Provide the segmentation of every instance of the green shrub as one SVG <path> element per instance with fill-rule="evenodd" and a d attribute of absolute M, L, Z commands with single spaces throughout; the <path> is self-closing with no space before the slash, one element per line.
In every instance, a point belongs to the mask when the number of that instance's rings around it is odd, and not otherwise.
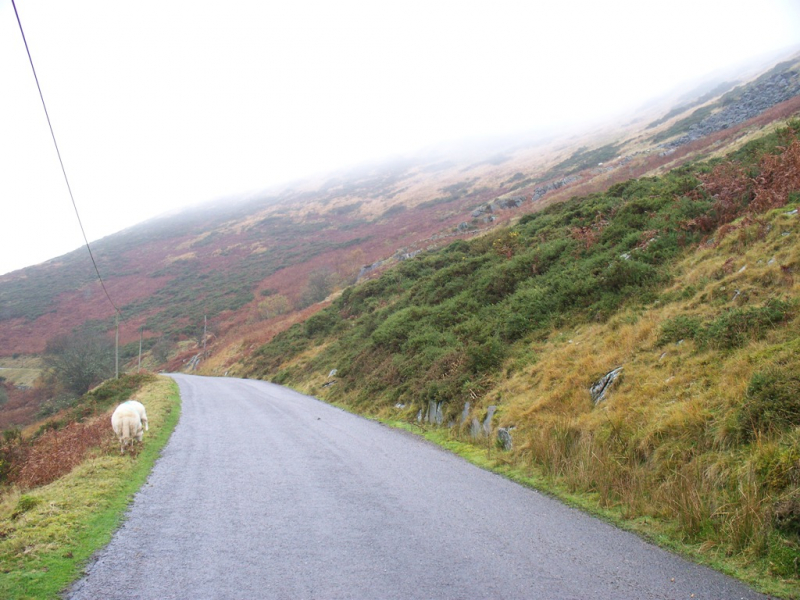
<path fill-rule="evenodd" d="M 427 311 L 416 307 L 409 307 L 400 310 L 389 315 L 382 324 L 380 324 L 371 336 L 372 340 L 376 345 L 393 350 L 399 350 L 409 337 L 419 321 L 427 314 Z"/>
<path fill-rule="evenodd" d="M 773 367 L 764 371 L 755 373 L 751 378 L 739 416 L 739 428 L 745 440 L 752 439 L 757 433 L 768 434 L 775 431 L 781 431 L 800 425 L 800 374 L 784 367 Z"/>
<path fill-rule="evenodd" d="M 741 347 L 753 338 L 760 339 L 771 328 L 787 319 L 791 311 L 791 305 L 783 301 L 774 299 L 769 301 L 763 307 L 749 308 L 736 308 L 728 310 L 706 326 L 703 338 L 704 343 L 714 348 L 721 349 L 729 349 Z"/>
<path fill-rule="evenodd" d="M 329 309 L 325 309 L 307 319 L 304 323 L 304 330 L 307 337 L 312 337 L 323 336 L 329 334 L 339 322 L 336 313 Z"/>
<path fill-rule="evenodd" d="M 800 495 L 796 492 L 776 502 L 772 508 L 773 523 L 776 529 L 782 533 L 796 538 L 800 538 Z"/>
<path fill-rule="evenodd" d="M 791 440 L 787 442 L 782 439 L 780 443 L 776 442 L 760 444 L 757 448 L 754 463 L 755 471 L 759 479 L 769 491 L 776 494 L 788 489 L 796 489 L 800 483 L 800 447 Z"/>
<path fill-rule="evenodd" d="M 502 337 L 507 341 L 514 341 L 521 338 L 530 331 L 543 327 L 549 323 L 551 314 L 556 308 L 556 298 L 546 288 L 534 287 L 519 291 L 500 306 L 501 330 Z"/>
<path fill-rule="evenodd" d="M 19 499 L 14 510 L 11 515 L 11 519 L 17 519 L 18 517 L 34 508 L 41 503 L 41 499 L 32 495 L 24 494 Z"/>
<path fill-rule="evenodd" d="M 777 577 L 785 578 L 800 577 L 800 544 L 797 543 L 798 534 L 800 534 L 800 507 L 795 506 L 795 511 L 791 520 L 792 525 L 789 531 L 794 540 L 786 539 L 778 535 L 772 535 L 769 543 L 768 558 L 768 562 L 770 566 L 770 572 Z M 781 532 L 785 532 L 784 529 L 776 524 L 776 528 Z"/>
<path fill-rule="evenodd" d="M 62 394 L 49 399 L 42 403 L 37 411 L 36 415 L 38 419 L 42 419 L 48 417 L 57 413 L 74 405 L 78 400 L 75 396 L 68 394 Z"/>
<path fill-rule="evenodd" d="M 679 315 L 662 323 L 658 339 L 658 345 L 661 346 L 687 339 L 696 339 L 700 334 L 702 330 L 702 321 L 697 317 L 685 315 Z"/>
<path fill-rule="evenodd" d="M 93 390 L 87 393 L 79 402 L 82 404 L 89 402 L 93 402 L 103 406 L 110 406 L 124 401 L 128 399 L 144 385 L 155 380 L 155 375 L 148 373 L 123 374 L 117 379 L 112 379 L 108 380 Z"/>
<path fill-rule="evenodd" d="M 492 338 L 483 343 L 468 346 L 466 353 L 468 359 L 467 366 L 468 370 L 474 374 L 481 374 L 491 372 L 500 368 L 508 352 L 508 346 L 496 338 Z"/>
<path fill-rule="evenodd" d="M 603 275 L 605 285 L 608 291 L 622 291 L 645 286 L 657 278 L 656 270 L 650 265 L 631 259 L 617 259 L 612 262 L 605 271 Z"/>

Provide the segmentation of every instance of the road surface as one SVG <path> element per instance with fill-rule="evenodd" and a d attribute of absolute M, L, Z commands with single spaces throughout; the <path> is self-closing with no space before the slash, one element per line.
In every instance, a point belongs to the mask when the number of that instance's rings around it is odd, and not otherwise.
<path fill-rule="evenodd" d="M 72 600 L 261 599 L 574 599 L 745 599 L 765 598 L 736 581 L 682 559 L 534 491 L 476 467 L 419 438 L 348 413 L 292 391 L 261 381 L 176 375 L 183 401 L 181 420 L 144 488 L 137 495 L 123 526 L 87 568 L 87 575 L 65 596 Z"/>

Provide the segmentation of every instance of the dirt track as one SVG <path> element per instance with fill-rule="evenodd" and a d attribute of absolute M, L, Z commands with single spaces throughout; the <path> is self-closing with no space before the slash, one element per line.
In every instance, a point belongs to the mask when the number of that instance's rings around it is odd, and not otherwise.
<path fill-rule="evenodd" d="M 746 599 L 764 598 L 734 580 L 685 561 L 540 494 L 478 468 L 415 437 L 347 413 L 281 387 L 259 381 L 176 376 L 183 401 L 181 420 L 150 478 L 136 498 L 126 522 L 69 593 L 67 599 L 205 599 L 306 598 L 403 599 L 410 598 L 597 599 Z"/>

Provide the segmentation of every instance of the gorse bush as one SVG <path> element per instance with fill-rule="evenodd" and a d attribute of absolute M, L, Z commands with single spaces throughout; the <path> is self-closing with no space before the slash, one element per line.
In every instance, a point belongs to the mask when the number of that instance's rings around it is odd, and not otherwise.
<path fill-rule="evenodd" d="M 687 315 L 679 315 L 662 323 L 658 341 L 661 346 L 671 343 L 676 343 L 682 340 L 688 339 L 693 340 L 699 337 L 702 332 L 702 322 L 700 318 Z"/>
<path fill-rule="evenodd" d="M 748 308 L 736 308 L 726 311 L 706 326 L 703 336 L 703 342 L 708 345 L 720 349 L 728 349 L 740 347 L 752 339 L 762 338 L 768 329 L 785 320 L 791 313 L 791 305 L 784 301 L 773 299 L 762 307 Z"/>
<path fill-rule="evenodd" d="M 701 348 L 711 348 L 719 350 L 726 350 L 738 348 L 755 339 L 762 339 L 768 330 L 785 321 L 793 314 L 793 304 L 779 299 L 772 299 L 760 307 L 736 308 L 727 309 L 716 317 L 704 323 L 699 317 L 687 315 L 679 315 L 662 323 L 658 341 L 659 346 L 684 340 L 695 340 Z"/>

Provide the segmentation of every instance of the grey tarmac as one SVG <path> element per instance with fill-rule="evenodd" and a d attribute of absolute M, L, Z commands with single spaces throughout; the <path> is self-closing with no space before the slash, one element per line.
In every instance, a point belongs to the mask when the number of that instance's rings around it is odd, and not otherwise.
<path fill-rule="evenodd" d="M 572 599 L 579 600 L 670 599 L 725 600 L 766 598 L 736 580 L 683 559 L 535 491 L 481 469 L 413 435 L 387 427 L 287 389 L 262 381 L 175 375 L 182 396 L 182 413 L 178 426 L 142 490 L 136 496 L 125 521 L 108 546 L 94 557 L 85 574 L 65 595 L 69 600 L 266 599 Z"/>

